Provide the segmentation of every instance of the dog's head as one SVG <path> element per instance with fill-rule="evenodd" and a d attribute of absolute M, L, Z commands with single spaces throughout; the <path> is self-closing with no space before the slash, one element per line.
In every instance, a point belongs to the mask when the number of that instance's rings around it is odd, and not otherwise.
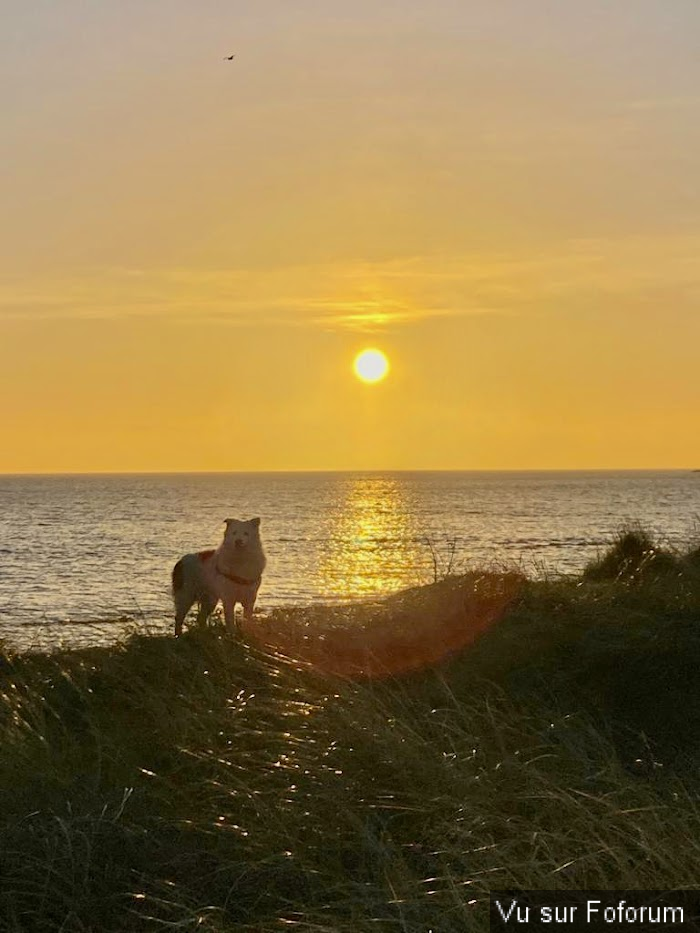
<path fill-rule="evenodd" d="M 226 527 L 224 535 L 224 542 L 229 546 L 235 548 L 245 548 L 251 545 L 258 546 L 260 542 L 260 535 L 259 530 L 260 522 L 260 518 L 254 518 L 247 521 L 229 518 L 225 520 Z"/>

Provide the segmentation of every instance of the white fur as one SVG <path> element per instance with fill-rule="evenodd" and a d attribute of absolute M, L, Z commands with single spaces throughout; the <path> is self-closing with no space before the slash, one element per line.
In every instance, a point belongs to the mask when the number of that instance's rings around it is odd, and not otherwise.
<path fill-rule="evenodd" d="M 213 553 L 203 552 L 188 554 L 180 559 L 173 571 L 173 595 L 175 606 L 175 636 L 181 635 L 184 619 L 195 601 L 199 602 L 198 624 L 203 624 L 219 602 L 223 605 L 225 622 L 229 632 L 236 632 L 235 611 L 236 602 L 242 604 L 245 621 L 249 621 L 252 617 L 260 581 L 266 562 L 259 531 L 260 518 L 247 520 L 227 519 L 223 542 Z"/>

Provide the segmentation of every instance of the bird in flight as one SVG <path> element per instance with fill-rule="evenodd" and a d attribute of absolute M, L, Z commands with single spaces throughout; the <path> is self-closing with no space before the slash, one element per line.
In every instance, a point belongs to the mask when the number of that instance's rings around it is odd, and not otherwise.
<path fill-rule="evenodd" d="M 234 59 L 235 57 L 235 53 L 231 55 L 226 57 L 225 58 L 224 60 L 230 61 Z"/>

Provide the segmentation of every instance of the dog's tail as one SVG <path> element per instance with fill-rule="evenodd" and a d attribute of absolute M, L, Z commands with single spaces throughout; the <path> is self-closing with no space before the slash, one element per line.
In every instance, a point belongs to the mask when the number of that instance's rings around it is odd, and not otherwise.
<path fill-rule="evenodd" d="M 184 576 L 183 559 L 181 558 L 174 567 L 172 573 L 172 588 L 173 594 L 177 592 L 182 588 L 184 580 Z"/>

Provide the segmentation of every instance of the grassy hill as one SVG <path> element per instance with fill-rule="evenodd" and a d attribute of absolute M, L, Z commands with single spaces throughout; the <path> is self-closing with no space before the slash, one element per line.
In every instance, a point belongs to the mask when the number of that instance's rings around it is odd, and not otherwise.
<path fill-rule="evenodd" d="M 578 579 L 536 582 L 511 574 L 469 574 L 348 610 L 278 612 L 265 625 L 267 649 L 227 638 L 219 628 L 188 632 L 182 639 L 133 637 L 121 646 L 44 655 L 0 656 L 0 930 L 126 931 L 130 930 L 487 931 L 490 888 L 694 888 L 700 854 L 700 675 L 700 553 L 670 554 L 639 531 L 629 531 Z"/>

